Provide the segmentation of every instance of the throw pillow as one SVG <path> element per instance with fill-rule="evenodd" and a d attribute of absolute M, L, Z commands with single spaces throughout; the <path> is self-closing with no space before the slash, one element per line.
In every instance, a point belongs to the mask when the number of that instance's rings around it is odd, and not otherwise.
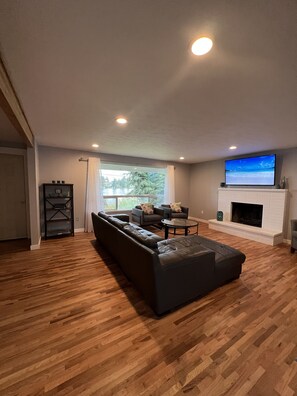
<path fill-rule="evenodd" d="M 177 213 L 181 213 L 182 211 L 181 206 L 181 202 L 175 202 L 177 203 L 172 203 L 170 204 L 170 208 L 171 208 L 173 212 Z"/>
<path fill-rule="evenodd" d="M 143 203 L 145 204 L 140 204 L 141 208 L 144 212 L 144 214 L 145 214 L 149 215 L 154 213 L 154 206 L 150 203 Z"/>

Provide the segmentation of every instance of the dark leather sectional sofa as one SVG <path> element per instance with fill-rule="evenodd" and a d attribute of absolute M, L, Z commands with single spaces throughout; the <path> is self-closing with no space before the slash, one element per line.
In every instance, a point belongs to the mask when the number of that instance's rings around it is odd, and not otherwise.
<path fill-rule="evenodd" d="M 157 315 L 161 315 L 214 289 L 240 276 L 242 265 L 245 260 L 245 255 L 239 251 L 230 247 L 200 236 L 196 235 L 165 240 L 158 236 L 133 224 L 121 220 L 113 216 L 109 216 L 100 211 L 99 215 L 92 213 L 92 217 L 95 235 L 99 243 L 103 245 L 115 259 L 128 278 L 140 292 Z"/>

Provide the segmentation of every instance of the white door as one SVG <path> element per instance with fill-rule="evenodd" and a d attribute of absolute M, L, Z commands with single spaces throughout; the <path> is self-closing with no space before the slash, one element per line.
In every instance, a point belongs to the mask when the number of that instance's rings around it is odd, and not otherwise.
<path fill-rule="evenodd" d="M 25 183 L 24 158 L 22 155 L 4 154 L 0 154 L 0 240 L 7 240 L 27 237 L 27 227 L 26 204 Z"/>

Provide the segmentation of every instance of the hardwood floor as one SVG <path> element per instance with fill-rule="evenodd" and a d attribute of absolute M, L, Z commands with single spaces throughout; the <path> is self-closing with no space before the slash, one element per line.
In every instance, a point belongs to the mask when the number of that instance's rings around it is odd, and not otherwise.
<path fill-rule="evenodd" d="M 247 256 L 241 278 L 212 292 L 203 298 L 183 307 L 164 317 L 158 319 L 125 277 L 111 257 L 93 241 L 95 236 L 81 233 L 74 237 L 44 241 L 40 250 L 4 254 L 0 256 L 1 296 L 0 336 L 1 342 L 0 365 L 0 395 L 6 395 L 160 395 L 283 395 L 297 395 L 297 254 L 291 254 L 288 245 L 272 247 L 214 231 L 202 223 L 200 233 L 242 250 Z"/>

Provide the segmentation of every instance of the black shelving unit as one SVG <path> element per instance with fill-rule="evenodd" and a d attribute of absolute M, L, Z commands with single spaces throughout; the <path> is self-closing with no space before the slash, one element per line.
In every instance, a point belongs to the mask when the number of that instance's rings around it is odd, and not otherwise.
<path fill-rule="evenodd" d="M 53 183 L 49 184 L 43 184 L 44 219 L 45 235 L 45 239 L 52 237 L 56 237 L 74 235 L 74 222 L 73 199 L 73 184 L 56 184 Z"/>

